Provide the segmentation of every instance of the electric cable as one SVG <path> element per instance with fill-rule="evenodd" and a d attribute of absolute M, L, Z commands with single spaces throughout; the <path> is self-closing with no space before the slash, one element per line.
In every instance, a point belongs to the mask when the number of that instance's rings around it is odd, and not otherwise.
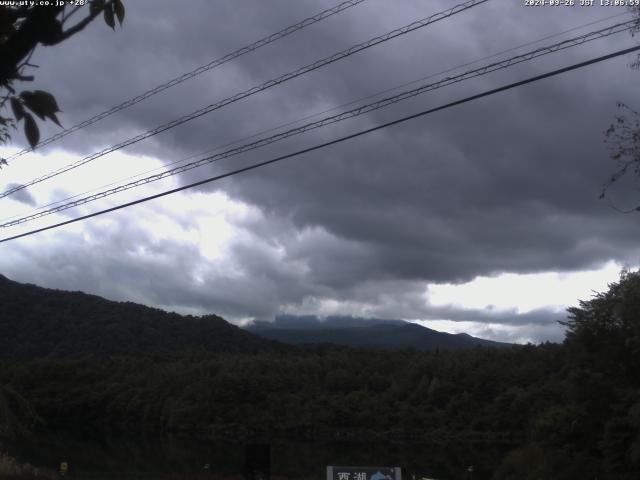
<path fill-rule="evenodd" d="M 56 141 L 74 132 L 91 125 L 113 114 L 136 104 L 156 94 L 221 65 L 276 41 L 302 29 L 359 4 L 367 0 L 348 0 L 332 8 L 323 11 L 250 44 L 209 62 L 205 64 L 146 91 L 141 94 L 124 101 L 117 105 L 77 124 L 61 131 L 41 141 L 33 148 L 26 148 L 5 159 L 10 161 L 31 151 L 35 148 L 44 146 Z"/>
<path fill-rule="evenodd" d="M 614 25 L 548 46 L 543 47 L 497 62 L 492 63 L 451 77 L 447 77 L 434 83 L 427 84 L 411 90 L 331 116 L 246 144 L 231 149 L 157 174 L 133 181 L 38 212 L 0 224 L 0 228 L 6 228 L 37 219 L 72 208 L 143 185 L 150 183 L 252 150 L 274 143 L 299 134 L 371 112 L 436 89 L 500 70 L 552 53 L 628 30 L 635 25 L 635 20 Z"/>
<path fill-rule="evenodd" d="M 178 126 L 235 102 L 337 61 L 369 48 L 397 37 L 406 34 L 457 14 L 484 3 L 490 0 L 469 0 L 446 10 L 437 13 L 356 45 L 268 81 L 215 103 L 207 106 L 112 146 L 95 153 L 54 171 L 9 189 L 0 194 L 1 199 L 23 189 L 79 167 L 98 158 L 136 143 Z"/>
<path fill-rule="evenodd" d="M 400 89 L 416 83 L 448 73 L 477 63 L 539 43 L 545 40 L 557 37 L 599 23 L 622 16 L 631 16 L 632 12 L 622 12 L 574 27 L 498 52 L 455 66 L 439 72 L 433 73 L 405 83 L 368 95 L 292 121 L 287 122 L 223 144 L 208 148 L 199 152 L 168 163 L 164 165 L 116 180 L 112 182 L 39 206 L 34 210 L 39 211 L 49 207 L 67 202 L 75 198 L 130 180 L 146 175 L 173 165 L 177 165 L 198 157 L 260 136 L 319 116 Z M 1 218 L 0 222 L 5 222 L 19 217 L 19 214 Z"/>
<path fill-rule="evenodd" d="M 198 186 L 252 170 L 271 164 L 330 146 L 417 118 L 505 91 L 581 68 L 640 50 L 640 46 L 634 46 L 562 68 L 493 89 L 452 102 L 367 129 L 307 148 L 244 167 L 222 174 L 149 196 L 96 212 L 13 236 L 0 239 L 0 243 L 6 242 L 63 226 L 132 206 Z"/>

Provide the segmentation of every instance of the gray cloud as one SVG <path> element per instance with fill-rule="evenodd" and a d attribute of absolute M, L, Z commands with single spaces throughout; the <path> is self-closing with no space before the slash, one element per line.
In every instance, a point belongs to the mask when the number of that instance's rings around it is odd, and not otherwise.
<path fill-rule="evenodd" d="M 549 326 L 556 326 L 559 321 L 566 320 L 566 312 L 559 312 L 543 308 L 535 309 L 525 313 L 519 313 L 514 309 L 510 310 L 478 309 L 462 309 L 451 306 L 443 307 L 435 307 L 431 306 L 428 310 L 428 316 L 432 319 L 436 319 L 441 318 L 453 321 L 466 321 L 482 323 L 491 323 L 499 325 L 510 326 L 538 325 L 542 327 Z"/>
<path fill-rule="evenodd" d="M 136 227 L 132 217 L 119 217 L 117 230 L 100 242 L 100 256 L 74 235 L 62 236 L 32 253 L 25 243 L 4 267 L 26 279 L 67 288 L 86 288 L 116 298 L 129 298 L 174 308 L 213 311 L 235 317 L 269 318 L 283 309 L 313 314 L 331 299 L 351 304 L 356 315 L 380 314 L 392 318 L 423 318 L 426 313 L 482 322 L 541 328 L 536 338 L 550 332 L 548 311 L 514 316 L 510 313 L 426 310 L 422 296 L 427 282 L 463 282 L 483 274 L 587 269 L 612 259 L 633 264 L 640 258 L 638 217 L 618 215 L 596 197 L 613 166 L 601 136 L 616 112 L 616 101 L 634 101 L 638 74 L 625 67 L 628 59 L 619 59 L 445 111 L 203 188 L 223 191 L 258 208 L 265 215 L 258 220 L 241 220 L 236 226 L 252 235 L 234 241 L 226 259 L 240 274 L 205 265 L 195 246 L 155 239 L 153 234 Z M 255 96 L 126 150 L 170 160 L 189 154 L 535 39 L 615 13 L 607 8 L 528 9 L 517 3 L 497 0 Z M 61 46 L 37 51 L 37 88 L 49 89 L 59 99 L 64 125 L 71 125 L 126 98 L 327 7 L 326 3 L 312 0 L 298 2 L 241 0 L 225 5 L 200 0 L 178 9 L 174 2 L 138 1 L 129 4 L 124 28 L 114 33 L 99 23 Z M 374 0 L 161 94 L 65 140 L 61 148 L 86 154 L 376 35 L 457 3 L 452 1 L 394 3 Z M 425 95 L 395 107 L 296 138 L 218 165 L 183 175 L 182 182 L 192 181 L 237 165 L 282 154 L 529 76 L 633 44 L 630 36 L 622 35 Z M 102 236 L 108 233 L 86 223 L 87 235 Z M 141 247 L 150 253 L 142 257 L 135 252 Z M 47 124 L 43 135 L 57 131 Z"/>
<path fill-rule="evenodd" d="M 35 199 L 29 192 L 26 188 L 15 193 L 12 197 L 15 200 L 28 205 L 32 206 L 36 206 L 37 203 Z M 12 189 L 21 185 L 17 183 L 9 183 L 5 189 Z"/>

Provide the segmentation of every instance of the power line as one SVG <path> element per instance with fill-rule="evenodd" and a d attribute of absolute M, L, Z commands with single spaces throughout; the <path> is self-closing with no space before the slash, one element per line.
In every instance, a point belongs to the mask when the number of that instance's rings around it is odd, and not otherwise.
<path fill-rule="evenodd" d="M 312 71 L 399 36 L 406 34 L 457 14 L 481 4 L 490 0 L 469 0 L 447 10 L 437 13 L 361 43 L 288 73 L 239 93 L 213 104 L 207 106 L 167 123 L 72 163 L 66 166 L 25 183 L 14 187 L 0 194 L 0 199 L 31 186 L 81 166 L 107 154 L 136 143 L 221 108 L 235 102 Z"/>
<path fill-rule="evenodd" d="M 524 48 L 541 42 L 556 37 L 621 16 L 631 16 L 632 12 L 624 12 L 612 15 L 565 30 L 491 54 L 426 76 L 365 96 L 295 120 L 284 123 L 232 141 L 224 144 L 215 146 L 161 166 L 119 179 L 107 184 L 45 204 L 34 210 L 40 211 L 52 206 L 65 203 L 71 200 L 98 190 L 116 185 L 121 182 L 144 176 L 167 167 L 180 164 L 192 159 L 239 143 L 301 122 L 382 95 L 416 83 L 448 73 L 473 64 Z M 3 218 L 0 222 L 7 222 L 21 216 L 19 214 Z"/>
<path fill-rule="evenodd" d="M 288 154 L 284 155 L 189 184 L 123 204 L 69 220 L 37 229 L 0 240 L 1 243 L 31 235 L 125 208 L 215 181 L 294 157 L 333 145 L 420 117 L 505 91 L 581 68 L 640 50 L 640 46 L 635 46 L 589 60 L 555 70 L 520 81 L 490 90 L 411 115 L 364 130 Z"/>
<path fill-rule="evenodd" d="M 397 95 L 332 116 L 238 147 L 158 174 L 135 181 L 43 211 L 32 214 L 0 225 L 0 227 L 9 227 L 84 204 L 139 186 L 149 183 L 211 163 L 240 154 L 295 135 L 379 109 L 417 95 L 445 86 L 512 66 L 545 55 L 624 31 L 635 25 L 635 20 L 618 24 L 552 45 L 544 47 L 498 62 L 475 69 L 453 77 L 448 77 L 437 82 L 419 87 L 413 90 L 401 93 Z"/>
<path fill-rule="evenodd" d="M 637 24 L 632 20 L 614 25 L 551 45 L 543 47 L 497 62 L 493 63 L 432 83 L 371 103 L 288 130 L 220 153 L 203 158 L 194 162 L 134 181 L 62 204 L 52 208 L 0 224 L 0 228 L 10 227 L 69 209 L 146 184 L 150 183 L 252 150 L 274 143 L 299 134 L 371 112 L 430 91 L 513 66 L 546 55 L 625 31 Z"/>
<path fill-rule="evenodd" d="M 39 142 L 34 148 L 45 146 L 58 140 L 76 131 L 91 125 L 113 114 L 136 104 L 154 95 L 203 73 L 285 37 L 302 29 L 359 4 L 367 0 L 348 0 L 332 8 L 323 11 L 250 44 L 216 59 L 189 72 L 183 74 L 144 92 L 73 126 L 63 130 L 50 137 Z M 26 148 L 5 159 L 10 161 L 33 150 L 33 148 Z"/>

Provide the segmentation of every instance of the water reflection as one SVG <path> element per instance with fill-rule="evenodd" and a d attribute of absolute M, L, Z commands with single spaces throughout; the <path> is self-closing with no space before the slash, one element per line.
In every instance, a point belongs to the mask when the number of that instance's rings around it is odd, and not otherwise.
<path fill-rule="evenodd" d="M 402 466 L 402 478 L 467 479 L 481 480 L 490 478 L 492 472 L 509 449 L 509 445 L 481 442 L 442 441 L 425 443 L 304 443 L 292 441 L 263 441 L 247 443 L 214 441 L 193 438 L 104 436 L 86 433 L 69 435 L 57 434 L 40 435 L 34 438 L 4 445 L 5 450 L 19 461 L 58 473 L 62 461 L 68 464 L 67 478 L 92 480 L 129 479 L 153 479 L 160 480 L 180 479 L 209 480 L 243 479 L 257 480 L 304 479 L 325 480 L 326 465 Z"/>

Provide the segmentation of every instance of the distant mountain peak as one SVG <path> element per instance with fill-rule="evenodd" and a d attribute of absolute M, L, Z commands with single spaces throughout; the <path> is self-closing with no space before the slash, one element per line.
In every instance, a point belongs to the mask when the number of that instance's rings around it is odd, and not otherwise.
<path fill-rule="evenodd" d="M 271 322 L 257 322 L 246 327 L 248 331 L 275 340 L 296 345 L 313 344 L 331 344 L 353 347 L 392 350 L 410 348 L 426 351 L 443 350 L 456 350 L 480 346 L 491 347 L 502 347 L 512 345 L 478 338 L 465 334 L 451 334 L 430 329 L 419 324 L 401 320 L 362 318 L 347 316 L 333 316 L 324 318 L 309 316 L 279 315 Z"/>

